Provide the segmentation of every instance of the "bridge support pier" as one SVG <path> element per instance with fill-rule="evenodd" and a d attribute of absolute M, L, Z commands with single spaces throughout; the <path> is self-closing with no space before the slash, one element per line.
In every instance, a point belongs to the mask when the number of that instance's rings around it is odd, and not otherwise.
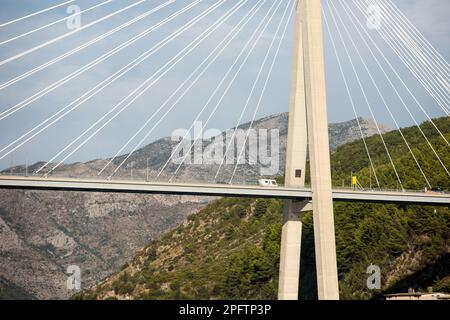
<path fill-rule="evenodd" d="M 320 0 L 299 0 L 297 5 L 296 26 L 294 45 L 294 58 L 292 73 L 291 103 L 290 107 L 288 139 L 286 154 L 286 186 L 304 186 L 307 141 L 309 144 L 312 196 L 318 290 L 318 296 L 320 300 L 339 300 L 334 222 L 329 145 L 327 107 L 324 68 L 322 23 L 321 18 L 321 5 Z M 300 258 L 301 224 L 301 215 L 296 213 L 292 207 L 292 203 L 286 202 L 285 207 L 285 222 L 283 227 L 280 262 L 279 299 L 298 299 L 298 293 Z"/>
<path fill-rule="evenodd" d="M 305 187 L 305 177 L 307 150 L 307 133 L 305 91 L 302 38 L 302 27 L 300 11 L 300 6 L 297 4 L 297 21 L 294 36 L 294 47 L 292 69 L 290 108 L 289 114 L 287 148 L 286 152 L 285 185 L 291 187 Z M 284 221 L 282 231 L 278 296 L 279 300 L 298 300 L 300 263 L 302 222 L 301 221 L 301 212 L 304 204 L 290 200 L 286 200 L 284 206 Z"/>
<path fill-rule="evenodd" d="M 280 259 L 280 267 L 278 297 L 279 300 L 298 300 L 299 284 L 300 256 L 301 252 L 302 211 L 310 206 L 310 202 L 296 202 L 292 200 L 286 200 L 284 206 L 284 222 L 282 232 Z"/>
<path fill-rule="evenodd" d="M 336 252 L 333 205 L 328 129 L 327 105 L 325 79 L 323 48 L 322 16 L 320 0 L 301 0 L 302 6 L 301 11 L 304 18 L 303 23 L 303 35 L 306 103 L 311 176 L 311 184 L 313 196 L 313 213 L 318 289 L 318 296 L 320 300 L 339 300 Z"/>

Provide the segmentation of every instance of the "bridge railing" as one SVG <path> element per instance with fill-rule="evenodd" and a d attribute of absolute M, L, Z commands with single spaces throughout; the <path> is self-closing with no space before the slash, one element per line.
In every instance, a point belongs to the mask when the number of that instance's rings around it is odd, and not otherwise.
<path fill-rule="evenodd" d="M 145 176 L 140 175 L 130 176 L 116 176 L 110 179 L 105 179 L 104 177 L 100 177 L 96 175 L 79 177 L 74 176 L 70 177 L 54 174 L 47 177 L 49 179 L 55 178 L 56 179 L 79 179 L 89 181 L 93 181 L 104 180 L 105 182 L 110 181 L 117 181 L 143 183 L 161 183 L 165 184 L 168 183 L 176 185 L 177 184 L 193 184 L 208 185 L 208 182 L 200 179 L 192 179 L 192 181 L 175 181 L 169 182 L 163 179 L 157 180 L 147 180 Z M 355 188 L 343 186 L 334 186 L 333 191 L 348 191 L 371 192 L 388 192 L 397 193 L 401 192 L 406 193 L 420 193 L 437 194 L 450 195 L 450 192 L 446 190 L 429 190 L 421 189 L 423 190 L 382 188 Z M 259 187 L 259 183 L 252 181 L 244 183 L 209 183 L 210 185 L 251 186 Z M 13 174 L 4 171 L 0 172 L 0 176 L 9 177 L 18 177 L 23 178 L 27 176 L 25 174 L 21 175 Z M 283 184 L 279 184 L 276 186 L 271 186 L 271 188 L 288 188 Z M 46 178 L 39 175 L 29 175 L 28 178 Z M 304 188 L 310 188 L 310 184 L 306 184 Z M 260 188 L 268 188 L 262 186 Z"/>

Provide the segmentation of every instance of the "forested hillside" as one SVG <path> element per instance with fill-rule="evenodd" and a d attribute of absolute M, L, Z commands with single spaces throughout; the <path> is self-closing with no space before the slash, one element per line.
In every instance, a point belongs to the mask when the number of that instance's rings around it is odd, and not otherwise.
<path fill-rule="evenodd" d="M 96 299 L 275 299 L 277 295 L 277 283 L 281 229 L 282 201 L 265 199 L 219 199 L 196 214 L 190 216 L 186 223 L 145 247 L 118 273 L 108 278 L 90 290 L 78 294 L 75 298 Z M 405 291 L 410 287 L 424 289 L 430 286 L 439 291 L 450 291 L 449 239 L 450 235 L 450 213 L 448 208 L 344 203 L 335 203 L 335 223 L 341 298 L 346 299 L 361 299 L 380 298 L 383 293 Z M 333 183 L 338 186 L 348 185 L 351 172 L 357 173 L 362 187 L 375 186 L 375 179 L 362 140 L 339 147 L 332 155 Z M 383 135 L 404 188 L 409 189 L 421 189 L 428 186 L 415 161 L 397 130 Z M 407 128 L 402 131 L 423 171 L 433 186 L 449 191 L 449 179 L 435 155 L 417 128 Z M 304 299 L 316 299 L 312 213 L 306 213 L 303 217 L 302 250 L 300 296 Z M 380 185 L 385 188 L 397 188 L 396 176 L 384 149 L 381 139 L 374 136 L 366 140 Z M 442 137 L 436 135 L 430 123 L 423 123 L 422 129 L 445 165 L 450 164 L 448 146 Z M 380 266 L 382 274 L 382 290 L 372 292 L 366 288 L 366 268 L 372 264 Z M 436 123 L 448 141 L 450 139 L 450 118 L 436 119 Z"/>
<path fill-rule="evenodd" d="M 401 129 L 404 139 L 398 130 L 389 132 L 383 135 L 384 140 L 400 179 L 405 189 L 420 190 L 427 186 L 426 181 L 418 166 L 420 166 L 433 188 L 450 189 L 450 180 L 444 169 L 443 164 L 449 171 L 450 159 L 449 144 L 443 139 L 450 140 L 450 120 L 446 117 L 432 120 L 443 135 L 441 136 L 430 122 L 423 123 L 420 127 L 421 132 L 417 126 Z M 376 187 L 376 180 L 362 139 L 340 146 L 332 155 L 332 171 L 333 181 L 336 186 L 342 185 L 342 179 L 348 186 L 351 172 L 355 173 L 363 186 L 369 187 L 371 178 L 373 187 Z M 376 173 L 381 187 L 395 189 L 399 187 L 394 170 L 385 148 L 379 135 L 374 135 L 365 140 Z M 403 140 L 408 142 L 410 149 Z"/>

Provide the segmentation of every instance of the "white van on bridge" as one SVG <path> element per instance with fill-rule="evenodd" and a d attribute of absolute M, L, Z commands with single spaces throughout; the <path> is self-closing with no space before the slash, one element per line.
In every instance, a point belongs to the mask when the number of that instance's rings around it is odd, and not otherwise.
<path fill-rule="evenodd" d="M 277 180 L 267 179 L 259 179 L 258 182 L 259 185 L 263 187 L 277 187 L 278 185 L 276 181 Z"/>

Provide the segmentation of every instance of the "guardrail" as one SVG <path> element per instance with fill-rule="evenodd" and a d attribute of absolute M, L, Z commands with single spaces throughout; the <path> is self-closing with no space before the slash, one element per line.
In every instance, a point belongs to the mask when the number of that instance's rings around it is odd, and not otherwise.
<path fill-rule="evenodd" d="M 51 179 L 53 178 L 58 179 L 80 179 L 88 181 L 97 181 L 102 180 L 106 182 L 109 181 L 120 181 L 134 183 L 132 182 L 141 183 L 151 183 L 178 184 L 208 184 L 207 182 L 199 180 L 183 181 L 176 181 L 172 182 L 164 181 L 147 181 L 146 177 L 138 176 L 129 177 L 119 176 L 114 177 L 111 179 L 102 179 L 102 177 L 96 176 L 70 177 L 55 175 L 51 175 L 46 178 Z M 402 189 L 375 188 L 367 189 L 337 186 L 333 186 L 333 191 L 341 191 L 370 192 L 378 193 L 389 192 L 394 192 L 398 193 L 402 192 L 407 193 L 418 193 L 450 195 L 450 191 L 445 190 L 441 191 L 437 191 L 429 190 L 424 193 L 424 190 Z M 225 183 L 216 183 L 210 185 L 250 186 L 259 186 L 259 183 L 251 183 L 241 184 L 231 183 L 233 184 Z M 29 175 L 30 176 L 21 176 L 6 174 L 1 171 L 0 176 L 8 177 L 37 178 L 44 179 L 46 177 Z M 291 188 L 283 184 L 279 184 L 276 186 L 269 186 L 272 188 Z M 303 188 L 311 188 L 311 184 L 306 184 Z"/>

